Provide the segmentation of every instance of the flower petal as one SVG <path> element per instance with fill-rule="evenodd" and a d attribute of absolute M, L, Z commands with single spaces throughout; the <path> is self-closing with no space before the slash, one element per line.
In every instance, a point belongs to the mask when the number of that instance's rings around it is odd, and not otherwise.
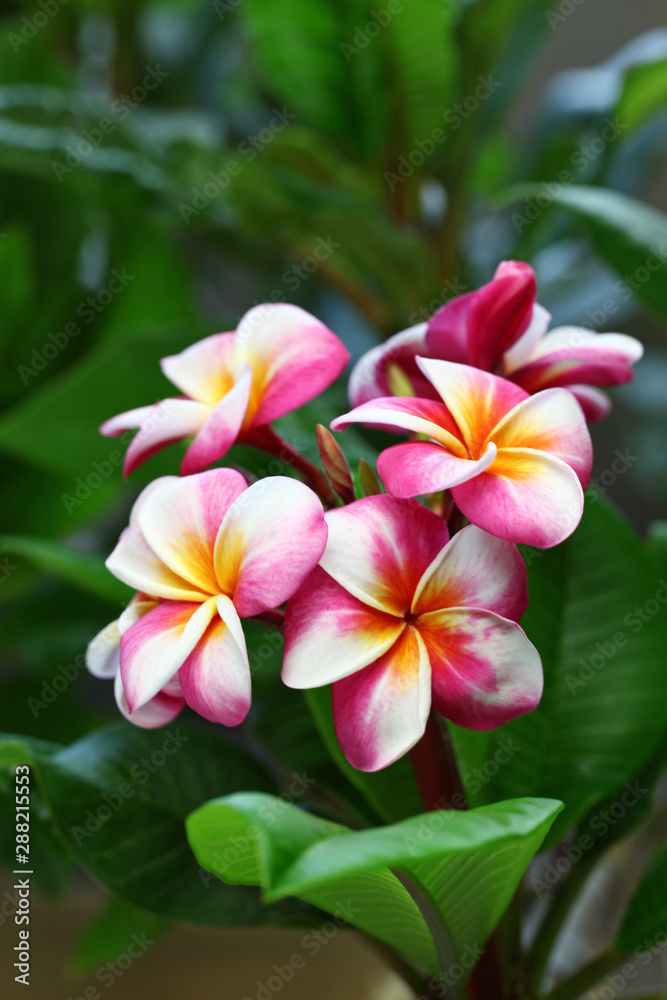
<path fill-rule="evenodd" d="M 160 691 L 180 668 L 204 633 L 216 610 L 215 598 L 202 603 L 164 601 L 144 616 L 122 635 L 120 663 L 123 686 L 131 713 L 144 705 Z"/>
<path fill-rule="evenodd" d="M 486 442 L 491 431 L 508 412 L 528 396 L 526 392 L 507 380 L 478 369 L 445 361 L 419 358 L 417 362 L 442 397 L 458 428 L 459 434 L 468 449 L 468 454 L 461 457 L 479 457 L 486 449 Z"/>
<path fill-rule="evenodd" d="M 481 459 L 474 461 L 453 456 L 438 444 L 427 442 L 410 442 L 392 446 L 381 453 L 378 460 L 378 471 L 389 493 L 397 497 L 413 497 L 436 492 L 464 482 L 478 475 L 491 465 L 496 455 L 495 445 L 490 443 Z"/>
<path fill-rule="evenodd" d="M 438 401 L 413 397 L 389 397 L 372 400 L 333 420 L 330 425 L 333 430 L 342 430 L 353 423 L 373 424 L 391 429 L 400 429 L 426 435 L 449 449 L 456 455 L 467 458 L 465 448 L 461 441 L 459 431 L 446 406 Z"/>
<path fill-rule="evenodd" d="M 564 389 L 548 389 L 526 399 L 508 413 L 492 431 L 490 437 L 500 451 L 504 449 L 531 449 L 546 452 L 574 468 L 585 490 L 590 479 L 593 457 L 591 437 L 582 411 L 573 394 Z"/>
<path fill-rule="evenodd" d="M 613 386 L 629 382 L 633 376 L 632 366 L 643 356 L 643 346 L 637 339 L 626 335 L 612 333 L 600 334 L 583 328 L 563 327 L 552 331 L 544 337 L 524 366 L 512 374 L 512 379 L 532 394 L 546 387 L 567 386 L 571 384 L 586 384 L 598 386 Z"/>
<path fill-rule="evenodd" d="M 93 675 L 102 679 L 107 679 L 115 677 L 119 669 L 120 659 L 120 643 L 121 635 L 118 622 L 116 619 L 100 631 L 89 643 L 85 655 L 87 669 Z"/>
<path fill-rule="evenodd" d="M 106 421 L 100 426 L 99 430 L 102 435 L 109 437 L 114 437 L 119 435 L 125 431 L 140 427 L 143 420 L 151 414 L 155 404 L 141 407 L 126 411 Z"/>
<path fill-rule="evenodd" d="M 285 646 L 282 679 L 288 687 L 302 689 L 318 687 L 341 679 L 377 660 L 397 641 L 405 626 L 404 621 L 386 613 L 370 607 L 348 592 L 320 567 L 316 567 L 292 598 L 288 601 L 285 616 Z"/>
<path fill-rule="evenodd" d="M 235 355 L 235 333 L 220 333 L 208 337 L 192 345 L 177 355 L 166 357 L 160 362 L 163 373 L 182 392 L 192 399 L 206 404 L 210 407 L 215 407 L 234 385 Z"/>
<path fill-rule="evenodd" d="M 138 727 L 147 729 L 158 728 L 172 722 L 185 706 L 184 698 L 172 696 L 160 691 L 144 705 L 131 713 L 124 692 L 121 674 L 118 672 L 115 679 L 114 692 L 117 705 L 124 717 Z"/>
<path fill-rule="evenodd" d="M 415 501 L 377 495 L 359 500 L 350 505 L 327 512 L 326 519 L 329 529 L 328 542 L 320 563 L 323 569 L 350 593 L 370 607 L 401 617 L 410 609 L 415 589 L 423 573 L 449 538 L 447 528 L 442 519 Z"/>
<path fill-rule="evenodd" d="M 252 426 L 257 427 L 272 421 L 299 407 L 317 396 L 341 374 L 349 359 L 349 353 L 337 336 L 311 314 L 296 306 L 284 303 L 270 303 L 256 306 L 243 316 L 236 332 L 236 356 L 238 362 L 249 362 L 253 372 L 252 392 L 249 412 L 252 416 Z"/>
<path fill-rule="evenodd" d="M 491 371 L 496 368 L 504 353 L 525 333 L 532 319 L 536 292 L 535 276 L 532 268 L 526 262 L 506 261 L 500 264 L 492 281 L 477 292 L 470 306 L 468 322 L 469 363 L 479 368 Z"/>
<path fill-rule="evenodd" d="M 567 388 L 574 396 L 582 408 L 586 419 L 590 423 L 597 422 L 605 418 L 610 412 L 612 408 L 611 400 L 607 394 L 593 387 L 584 385 L 569 385 Z"/>
<path fill-rule="evenodd" d="M 154 405 L 142 421 L 138 432 L 130 443 L 126 453 L 124 465 L 124 475 L 128 475 L 142 463 L 160 450 L 172 443 L 197 433 L 209 417 L 211 408 L 201 403 L 183 399 L 166 399 Z"/>
<path fill-rule="evenodd" d="M 228 393 L 222 398 L 199 431 L 186 452 L 181 465 L 181 475 L 186 476 L 200 472 L 223 457 L 235 442 L 245 419 L 251 392 L 252 373 L 248 365 L 244 365 L 238 373 L 238 379 Z"/>
<path fill-rule="evenodd" d="M 461 512 L 474 524 L 499 538 L 540 547 L 551 547 L 564 540 L 576 529 L 582 516 L 584 499 L 581 484 L 574 470 L 564 462 L 543 452 L 516 448 L 499 451 L 492 467 L 474 479 L 453 488 L 452 495 Z"/>
<path fill-rule="evenodd" d="M 236 726 L 245 719 L 251 704 L 251 677 L 245 639 L 239 618 L 231 601 L 224 596 L 217 599 L 218 614 L 209 624 L 204 634 L 179 670 L 179 679 L 186 702 L 196 712 L 210 721 L 227 726 Z"/>
<path fill-rule="evenodd" d="M 476 730 L 493 729 L 535 708 L 540 700 L 543 688 L 543 673 L 539 654 L 518 625 L 498 615 L 480 609 L 456 608 L 424 615 L 419 621 L 419 630 L 428 652 L 431 667 L 433 708 L 457 725 Z"/>
<path fill-rule="evenodd" d="M 413 386 L 416 396 L 424 398 L 436 397 L 433 388 L 420 371 L 416 363 L 417 355 L 428 354 L 425 337 L 427 323 L 420 323 L 393 336 L 384 343 L 367 352 L 358 360 L 351 373 L 348 386 L 348 394 L 352 406 L 356 407 L 372 399 L 390 396 L 391 392 L 387 373 L 392 365 L 397 365 L 406 376 Z"/>
<path fill-rule="evenodd" d="M 468 335 L 468 316 L 477 292 L 473 291 L 453 298 L 438 309 L 429 320 L 426 335 L 426 349 L 424 356 L 465 364 L 470 362 Z"/>
<path fill-rule="evenodd" d="M 299 481 L 285 477 L 275 476 L 254 483 L 234 502 L 225 516 L 215 543 L 214 562 L 219 588 L 231 596 L 240 617 L 251 617 L 279 605 L 292 596 L 319 561 L 325 548 L 327 537 L 327 527 L 321 502 L 312 490 Z"/>
<path fill-rule="evenodd" d="M 338 740 L 347 759 L 358 770 L 375 771 L 388 766 L 406 753 L 423 735 L 431 706 L 431 671 L 425 647 L 417 631 L 409 626 L 388 652 L 374 663 L 352 675 L 334 683 L 332 691 L 334 723 Z"/>
<path fill-rule="evenodd" d="M 540 342 L 547 332 L 551 318 L 551 314 L 539 304 L 535 302 L 530 323 L 525 333 L 503 355 L 503 368 L 508 377 L 517 369 L 527 363 L 537 348 Z"/>
<path fill-rule="evenodd" d="M 204 601 L 209 595 L 194 587 L 166 566 L 146 542 L 139 524 L 135 522 L 123 532 L 115 548 L 106 561 L 106 565 L 110 572 L 127 585 L 155 597 L 178 601 Z"/>
<path fill-rule="evenodd" d="M 174 572 L 195 587 L 197 591 L 210 595 L 220 591 L 214 568 L 214 548 L 219 529 L 229 509 L 246 488 L 246 481 L 240 473 L 231 469 L 216 469 L 178 480 L 149 497 L 139 511 L 137 521 L 147 542 L 159 558 Z"/>
<path fill-rule="evenodd" d="M 496 538 L 474 525 L 469 525 L 455 535 L 425 572 L 415 594 L 412 612 L 417 615 L 453 607 L 467 607 L 480 608 L 518 622 L 528 606 L 527 577 L 526 566 L 515 544 Z"/>

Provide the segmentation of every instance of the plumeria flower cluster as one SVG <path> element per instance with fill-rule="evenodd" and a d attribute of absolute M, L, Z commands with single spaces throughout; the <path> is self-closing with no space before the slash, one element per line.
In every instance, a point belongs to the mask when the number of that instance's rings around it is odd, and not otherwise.
<path fill-rule="evenodd" d="M 409 437 L 380 454 L 378 469 L 386 494 L 374 478 L 359 498 L 345 457 L 329 430 L 318 427 L 318 444 L 326 475 L 281 439 L 271 422 L 320 395 L 341 373 L 350 357 L 341 341 L 317 319 L 293 305 L 259 305 L 244 316 L 235 332 L 216 334 L 163 361 L 163 372 L 184 395 L 126 412 L 102 425 L 105 435 L 138 429 L 126 455 L 126 474 L 167 444 L 190 438 L 178 476 L 157 478 L 137 498 L 128 526 L 107 562 L 108 570 L 137 591 L 126 610 L 91 642 L 86 659 L 93 674 L 114 679 L 118 708 L 132 723 L 149 728 L 169 723 L 186 705 L 209 721 L 233 727 L 245 720 L 253 698 L 243 619 L 259 619 L 279 627 L 286 637 L 282 678 L 287 687 L 303 689 L 332 685 L 335 730 L 346 757 L 357 769 L 373 771 L 390 765 L 422 739 L 432 710 L 468 729 L 492 729 L 536 707 L 542 694 L 541 658 L 518 623 L 528 604 L 525 564 L 515 543 L 550 547 L 569 537 L 580 521 L 593 450 L 585 419 L 599 419 L 608 407 L 597 387 L 626 382 L 642 348 L 623 334 L 589 335 L 576 343 L 570 328 L 545 335 L 549 317 L 535 301 L 535 277 L 527 264 L 503 263 L 490 284 L 443 307 L 427 325 L 404 332 L 360 360 L 349 382 L 353 409 L 332 422 L 333 431 L 355 423 L 384 427 Z M 299 478 L 275 476 L 257 480 L 235 468 L 207 468 L 225 457 L 235 442 L 286 455 Z"/>

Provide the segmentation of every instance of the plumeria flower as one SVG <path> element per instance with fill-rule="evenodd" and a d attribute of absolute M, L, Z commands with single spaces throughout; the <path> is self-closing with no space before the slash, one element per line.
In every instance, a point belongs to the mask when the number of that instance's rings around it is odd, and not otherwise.
<path fill-rule="evenodd" d="M 261 428 L 316 397 L 340 375 L 349 359 L 349 354 L 340 340 L 316 318 L 297 306 L 283 303 L 258 305 L 245 314 L 235 332 L 215 334 L 193 345 L 177 355 L 162 359 L 161 366 L 164 374 L 184 395 L 125 412 L 105 422 L 100 429 L 105 436 L 116 436 L 130 429 L 139 428 L 126 453 L 124 469 L 126 475 L 159 450 L 178 440 L 194 436 L 181 464 L 181 474 L 189 475 L 203 470 L 223 457 L 237 439 L 252 444 Z"/>
<path fill-rule="evenodd" d="M 394 387 L 399 380 L 410 386 L 415 396 L 437 398 L 417 365 L 417 356 L 446 360 L 470 365 L 504 376 L 532 394 L 546 388 L 567 387 L 579 401 L 589 421 L 597 421 L 607 415 L 611 407 L 610 399 L 597 387 L 611 387 L 628 382 L 633 376 L 632 365 L 642 357 L 643 347 L 635 338 L 617 333 L 598 334 L 587 329 L 570 326 L 560 327 L 547 333 L 551 315 L 535 301 L 535 273 L 527 263 L 508 261 L 500 264 L 492 281 L 478 290 L 455 298 L 440 308 L 429 321 L 403 331 L 363 356 L 356 365 L 350 378 L 349 390 L 351 403 L 355 406 L 374 398 L 397 394 Z"/>
<path fill-rule="evenodd" d="M 388 492 L 398 497 L 413 497 L 449 489 L 458 508 L 474 524 L 502 539 L 548 548 L 567 538 L 577 527 L 583 511 L 583 492 L 591 476 L 592 444 L 581 407 L 570 392 L 559 388 L 545 390 L 532 396 L 510 381 L 468 366 L 445 361 L 416 358 L 420 370 L 439 395 L 441 401 L 412 397 L 388 397 L 367 402 L 331 422 L 335 431 L 357 422 L 398 427 L 429 439 L 395 445 L 381 453 L 377 468 Z"/>
<path fill-rule="evenodd" d="M 371 496 L 325 514 L 330 535 L 320 564 L 286 605 L 283 680 L 290 687 L 304 689 L 332 684 L 334 721 L 338 740 L 349 762 L 358 769 L 371 772 L 387 766 L 407 752 L 423 735 L 431 707 L 458 725 L 477 730 L 491 729 L 535 708 L 541 697 L 543 680 L 540 656 L 517 623 L 528 604 L 525 566 L 516 547 L 469 525 L 450 540 L 444 520 L 414 501 L 384 496 Z"/>
<path fill-rule="evenodd" d="M 186 704 L 210 721 L 233 727 L 245 719 L 251 700 L 250 670 L 241 619 L 254 617 L 278 606 L 293 594 L 317 564 L 326 546 L 327 530 L 322 503 L 306 485 L 283 476 L 260 480 L 247 488 L 244 478 L 232 469 L 216 469 L 186 478 L 166 477 L 154 481 L 137 499 L 129 525 L 106 564 L 113 574 L 139 592 L 122 617 L 93 640 L 88 655 L 88 667 L 99 676 L 116 676 L 116 697 L 122 712 L 142 726 L 163 725 Z"/>

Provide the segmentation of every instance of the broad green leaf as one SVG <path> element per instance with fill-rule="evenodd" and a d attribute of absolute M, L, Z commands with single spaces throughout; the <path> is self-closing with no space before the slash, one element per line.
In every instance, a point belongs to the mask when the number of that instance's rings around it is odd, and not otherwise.
<path fill-rule="evenodd" d="M 667 215 L 619 192 L 595 187 L 556 185 L 548 197 L 550 202 L 571 213 L 588 234 L 599 256 L 614 268 L 622 278 L 617 287 L 623 298 L 631 298 L 635 293 L 657 312 L 663 319 L 667 318 Z M 528 203 L 533 198 L 545 196 L 544 185 L 525 184 L 513 188 L 503 197 L 503 202 L 512 206 L 512 212 L 516 202 Z"/>
<path fill-rule="evenodd" d="M 151 944 L 166 933 L 169 927 L 169 922 L 155 914 L 118 899 L 111 899 L 99 915 L 86 927 L 76 943 L 70 957 L 69 964 L 75 975 L 84 976 L 124 954 L 136 936 Z"/>
<path fill-rule="evenodd" d="M 634 130 L 646 121 L 655 111 L 664 110 L 667 103 L 667 59 L 662 61 L 637 65 L 631 68 L 627 74 L 617 108 L 618 117 L 630 130 Z"/>
<path fill-rule="evenodd" d="M 443 811 L 418 816 L 391 826 L 355 832 L 311 815 L 265 794 L 245 793 L 210 802 L 187 818 L 188 837 L 200 864 L 230 884 L 261 885 L 265 899 L 270 902 L 293 895 L 350 921 L 356 926 L 395 947 L 413 961 L 436 973 L 437 963 L 433 941 L 418 907 L 392 870 L 407 872 L 429 894 L 449 929 L 458 950 L 483 946 L 510 900 L 527 865 L 539 847 L 561 806 L 559 802 L 531 799 L 500 803 L 469 812 Z M 228 849 L 232 842 L 238 846 L 233 855 Z"/>
<path fill-rule="evenodd" d="M 30 763 L 32 779 L 37 783 L 59 835 L 79 863 L 114 895 L 161 917 L 214 926 L 239 926 L 278 921 L 292 908 L 262 909 L 256 890 L 244 888 L 225 888 L 213 882 L 197 866 L 185 838 L 184 819 L 191 811 L 214 796 L 245 788 L 269 789 L 272 784 L 263 769 L 240 749 L 217 735 L 177 722 L 159 730 L 143 730 L 124 722 L 104 727 L 66 747 L 55 747 L 19 737 L 5 737 L 0 744 L 0 764 Z"/>
<path fill-rule="evenodd" d="M 667 645 L 667 590 L 650 556 L 624 519 L 603 498 L 589 496 L 582 521 L 574 535 L 554 549 L 527 552 L 530 606 L 521 623 L 541 654 L 545 678 L 544 696 L 537 709 L 489 735 L 452 727 L 463 759 L 477 765 L 492 758 L 497 737 L 509 739 L 514 750 L 510 760 L 494 769 L 493 775 L 481 785 L 476 802 L 530 794 L 562 799 L 566 808 L 552 832 L 554 837 L 561 835 L 598 802 L 635 778 L 649 762 L 663 737 L 667 723 L 667 703 L 657 695 L 664 681 L 664 650 Z"/>
<path fill-rule="evenodd" d="M 402 758 L 390 767 L 374 773 L 363 772 L 356 769 L 347 761 L 340 747 L 334 730 L 330 687 L 305 690 L 304 695 L 314 720 L 331 756 L 342 773 L 361 792 L 380 818 L 387 822 L 393 822 L 413 815 L 421 810 L 422 805 L 408 756 Z"/>
<path fill-rule="evenodd" d="M 667 923 L 667 846 L 657 856 L 649 866 L 642 879 L 639 886 L 631 900 L 622 922 L 617 941 L 617 947 L 625 951 L 633 952 L 637 949 L 644 951 L 650 951 L 661 943 L 656 937 L 659 931 L 663 936 Z"/>
<path fill-rule="evenodd" d="M 72 583 L 82 590 L 117 603 L 128 600 L 132 595 L 132 590 L 111 575 L 100 558 L 69 548 L 63 544 L 42 539 L 16 535 L 0 536 L 0 554 L 7 554 L 27 560 L 47 573 Z"/>

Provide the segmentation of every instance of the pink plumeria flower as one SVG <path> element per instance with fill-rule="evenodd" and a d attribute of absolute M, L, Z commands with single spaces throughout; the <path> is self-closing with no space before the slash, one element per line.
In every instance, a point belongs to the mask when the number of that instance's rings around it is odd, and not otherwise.
<path fill-rule="evenodd" d="M 380 455 L 377 468 L 388 491 L 396 497 L 414 497 L 449 489 L 458 508 L 474 524 L 502 539 L 548 548 L 567 538 L 577 527 L 583 511 L 584 494 L 592 469 L 592 444 L 582 409 L 572 394 L 564 389 L 548 389 L 532 396 L 510 381 L 468 366 L 445 361 L 417 358 L 420 370 L 439 395 L 441 401 L 412 397 L 388 397 L 367 402 L 331 422 L 335 431 L 357 422 L 402 428 L 430 439 L 394 445 Z"/>
<path fill-rule="evenodd" d="M 569 326 L 548 331 L 551 315 L 535 301 L 535 277 L 531 266 L 520 262 L 508 261 L 500 264 L 492 281 L 478 290 L 455 298 L 440 308 L 429 321 L 403 331 L 363 356 L 353 370 L 349 385 L 350 402 L 356 406 L 371 399 L 391 395 L 391 366 L 397 366 L 418 397 L 437 398 L 417 365 L 417 356 L 446 360 L 466 364 L 504 376 L 532 394 L 547 388 L 567 387 L 579 401 L 589 421 L 597 421 L 607 415 L 611 406 L 608 396 L 597 388 L 620 385 L 633 379 L 632 365 L 642 357 L 643 347 L 635 338 L 617 333 L 598 334 L 587 329 Z"/>
<path fill-rule="evenodd" d="M 316 318 L 297 306 L 278 302 L 256 306 L 243 316 L 235 332 L 215 334 L 193 345 L 177 355 L 162 359 L 161 366 L 164 374 L 184 395 L 125 412 L 105 422 L 100 429 L 105 436 L 116 436 L 130 429 L 139 428 L 126 453 L 124 468 L 125 476 L 159 450 L 178 440 L 194 436 L 181 465 L 182 476 L 200 472 L 223 457 L 238 439 L 251 444 L 259 429 L 316 397 L 340 375 L 350 356 L 339 338 Z"/>
<path fill-rule="evenodd" d="M 431 707 L 461 727 L 489 730 L 537 707 L 544 682 L 539 654 L 517 623 L 528 604 L 525 566 L 515 545 L 492 537 L 473 525 L 465 528 L 450 541 L 444 521 L 415 501 L 375 495 L 326 513 L 330 536 L 320 564 L 286 605 L 283 681 L 290 687 L 303 689 L 333 684 L 333 711 L 337 737 L 349 762 L 358 769 L 371 772 L 387 766 L 407 752 L 423 735 Z"/>
<path fill-rule="evenodd" d="M 231 727 L 243 721 L 251 704 L 250 670 L 241 619 L 254 617 L 278 606 L 291 596 L 317 564 L 326 546 L 327 530 L 322 503 L 310 489 L 298 481 L 283 477 L 260 480 L 248 488 L 243 477 L 232 469 L 216 469 L 182 479 L 168 476 L 157 480 L 144 490 L 134 507 L 130 523 L 106 564 L 112 573 L 140 593 L 123 617 L 93 640 L 88 659 L 90 670 L 102 676 L 117 675 L 116 697 L 122 712 L 141 725 L 163 725 L 186 704 L 207 719 Z M 120 640 L 119 658 L 114 651 L 114 638 Z"/>

